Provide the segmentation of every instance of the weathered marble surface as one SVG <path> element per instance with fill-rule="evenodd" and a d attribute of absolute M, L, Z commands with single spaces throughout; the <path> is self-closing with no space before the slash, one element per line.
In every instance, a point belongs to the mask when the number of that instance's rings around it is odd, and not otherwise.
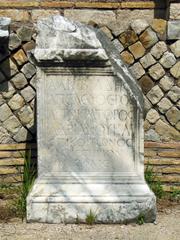
<path fill-rule="evenodd" d="M 68 49 L 74 48 L 76 53 L 72 58 L 70 53 L 68 60 L 63 55 L 57 64 L 57 56 L 51 56 L 51 49 L 54 54 L 59 45 L 43 45 L 42 36 L 44 29 L 39 25 L 39 35 L 35 57 L 39 64 L 37 84 L 38 91 L 37 102 L 38 138 L 38 177 L 32 190 L 27 199 L 27 220 L 53 223 L 66 222 L 76 222 L 77 218 L 83 223 L 90 210 L 97 215 L 97 222 L 111 223 L 135 221 L 141 213 L 147 221 L 154 221 L 156 216 L 155 197 L 146 184 L 144 178 L 143 147 L 143 106 L 142 93 L 128 70 L 119 57 L 115 49 L 102 33 L 86 26 L 70 22 L 60 16 L 56 16 L 43 21 L 43 25 L 48 25 L 48 31 L 52 28 L 55 33 L 53 41 L 58 42 L 61 30 L 66 36 L 66 42 L 60 40 L 61 47 L 64 48 L 64 53 Z M 87 54 L 82 62 L 81 52 L 92 50 L 94 45 L 96 50 L 104 53 L 106 60 L 101 55 L 100 60 L 95 53 L 90 60 Z M 48 55 L 39 55 L 39 47 L 43 53 L 48 51 Z M 91 36 L 95 36 L 95 45 L 91 40 Z M 77 32 L 81 42 L 77 41 Z M 47 34 L 46 43 L 50 41 Z M 55 27 L 57 22 L 59 28 Z"/>

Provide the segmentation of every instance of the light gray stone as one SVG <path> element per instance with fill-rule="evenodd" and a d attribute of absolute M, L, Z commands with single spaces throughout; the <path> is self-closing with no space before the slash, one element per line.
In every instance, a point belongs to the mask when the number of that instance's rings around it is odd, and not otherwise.
<path fill-rule="evenodd" d="M 142 77 L 145 73 L 145 72 L 142 66 L 138 61 L 137 63 L 136 63 L 130 67 L 130 70 L 135 78 L 138 79 Z"/>
<path fill-rule="evenodd" d="M 21 124 L 17 118 L 13 115 L 14 116 L 12 116 L 5 121 L 3 123 L 3 127 L 7 129 L 10 133 L 15 134 L 18 132 L 21 126 Z"/>
<path fill-rule="evenodd" d="M 148 113 L 147 114 L 146 118 L 150 123 L 154 124 L 160 117 L 158 113 L 155 109 L 150 109 Z"/>
<path fill-rule="evenodd" d="M 176 105 L 180 110 L 180 100 L 179 100 Z"/>
<path fill-rule="evenodd" d="M 176 42 L 170 45 L 170 48 L 171 50 L 177 58 L 180 57 L 180 40 L 177 40 Z"/>
<path fill-rule="evenodd" d="M 152 104 L 151 103 L 145 95 L 144 98 L 144 108 L 145 116 L 149 110 L 150 109 L 152 108 Z"/>
<path fill-rule="evenodd" d="M 167 95 L 173 102 L 177 102 L 180 98 L 180 88 L 176 86 L 172 87 L 170 91 L 169 91 Z"/>
<path fill-rule="evenodd" d="M 133 30 L 134 30 L 136 34 L 139 34 L 145 30 L 149 25 L 147 21 L 143 19 L 135 19 L 137 20 L 133 20 L 130 25 Z"/>
<path fill-rule="evenodd" d="M 15 90 L 11 83 L 9 81 L 7 82 L 1 83 L 0 86 L 0 91 L 2 95 L 5 99 L 8 99 L 12 97 L 15 92 Z"/>
<path fill-rule="evenodd" d="M 17 35 L 21 40 L 22 41 L 30 41 L 33 33 L 33 28 L 28 26 L 23 25 L 23 26 L 20 27 L 17 31 Z"/>
<path fill-rule="evenodd" d="M 175 20 L 177 21 L 168 21 L 168 34 L 167 36 L 169 40 L 174 40 L 178 39 L 176 40 L 180 39 L 180 20 Z"/>
<path fill-rule="evenodd" d="M 166 75 L 160 80 L 159 85 L 166 93 L 169 89 L 170 91 L 170 89 L 174 84 L 174 80 L 170 77 Z"/>
<path fill-rule="evenodd" d="M 166 97 L 162 98 L 160 102 L 157 104 L 158 106 L 159 111 L 164 114 L 165 113 L 166 113 L 168 109 L 169 109 L 173 106 L 172 102 L 167 98 Z"/>
<path fill-rule="evenodd" d="M 27 85 L 28 84 L 27 80 L 24 75 L 25 74 L 19 73 L 15 75 L 11 80 L 12 84 L 13 83 L 17 89 L 21 89 Z"/>
<path fill-rule="evenodd" d="M 110 30 L 110 29 L 105 26 L 101 27 L 100 30 L 104 32 L 111 41 L 113 38 L 114 38 Z"/>
<path fill-rule="evenodd" d="M 17 94 L 14 95 L 8 102 L 8 104 L 12 110 L 17 110 L 23 107 L 25 103 L 24 100 L 21 95 L 17 93 Z"/>
<path fill-rule="evenodd" d="M 180 112 L 177 108 L 173 106 L 173 107 L 171 108 L 166 112 L 166 116 L 168 120 L 172 125 L 176 125 L 177 122 L 180 121 Z"/>
<path fill-rule="evenodd" d="M 149 71 L 150 76 L 156 81 L 158 80 L 165 75 L 165 71 L 162 66 L 158 63 L 149 68 L 148 73 Z"/>
<path fill-rule="evenodd" d="M 4 127 L 0 126 L 0 143 L 2 144 L 13 143 L 14 142 L 11 136 L 8 132 Z"/>
<path fill-rule="evenodd" d="M 178 3 L 170 3 L 170 14 L 169 18 L 172 20 L 176 20 L 179 19 L 180 21 L 180 4 Z"/>
<path fill-rule="evenodd" d="M 150 54 L 152 53 L 147 53 L 145 56 L 140 59 L 140 62 L 144 68 L 147 68 L 156 63 L 156 61 L 152 55 Z"/>
<path fill-rule="evenodd" d="M 180 61 L 178 61 L 170 70 L 171 75 L 174 77 L 178 79 L 180 78 Z"/>
<path fill-rule="evenodd" d="M 164 66 L 162 67 L 169 69 L 167 68 L 171 68 L 176 62 L 176 59 L 174 55 L 172 54 L 174 53 L 166 52 L 165 52 L 159 62 L 162 63 L 160 64 Z"/>
<path fill-rule="evenodd" d="M 30 121 L 32 121 L 34 115 L 32 109 L 31 111 L 31 107 L 27 105 L 26 105 L 20 109 L 18 113 L 18 117 L 21 122 L 23 125 L 27 125 Z"/>
<path fill-rule="evenodd" d="M 9 35 L 9 26 L 11 22 L 11 19 L 7 17 L 0 17 L 0 38 L 5 38 L 3 37 L 7 38 Z"/>
<path fill-rule="evenodd" d="M 35 89 L 36 89 L 36 85 L 37 79 L 36 75 L 34 76 L 33 76 L 30 82 L 30 85 Z"/>
<path fill-rule="evenodd" d="M 2 121 L 4 121 L 12 115 L 12 112 L 6 103 L 0 106 L 0 121 L 4 122 Z"/>
<path fill-rule="evenodd" d="M 32 87 L 28 86 L 22 90 L 21 93 L 24 98 L 26 102 L 30 102 L 35 96 L 35 92 Z"/>
<path fill-rule="evenodd" d="M 120 54 L 124 49 L 124 47 L 123 46 L 118 39 L 114 39 L 112 42 L 119 52 Z"/>
<path fill-rule="evenodd" d="M 157 104 L 164 95 L 162 91 L 157 84 L 156 86 L 155 86 L 149 91 L 147 95 L 146 95 L 148 99 L 149 99 L 152 104 Z"/>
<path fill-rule="evenodd" d="M 160 41 L 154 45 L 151 49 L 151 51 L 150 51 L 153 56 L 157 59 L 159 59 L 163 54 L 165 52 L 168 50 L 167 47 L 166 43 L 164 41 Z"/>
<path fill-rule="evenodd" d="M 14 140 L 19 143 L 20 142 L 26 142 L 28 139 L 29 141 L 28 136 L 28 131 L 23 127 L 22 126 L 19 130 L 13 137 Z M 32 137 L 31 138 L 32 140 Z"/>
<path fill-rule="evenodd" d="M 36 69 L 33 64 L 29 63 L 26 64 L 22 67 L 21 72 L 25 74 L 23 75 L 25 75 L 27 79 L 29 79 L 36 73 Z"/>
<path fill-rule="evenodd" d="M 148 130 L 145 134 L 145 139 L 146 141 L 150 141 L 159 142 L 161 140 L 159 135 L 158 135 L 154 129 L 152 129 Z"/>
<path fill-rule="evenodd" d="M 16 49 L 17 48 L 21 45 L 21 41 L 18 36 L 14 33 L 11 33 L 9 39 L 9 49 L 12 50 Z"/>
<path fill-rule="evenodd" d="M 46 42 L 61 41 L 58 27 L 61 27 L 60 33 L 64 31 L 66 38 L 62 46 L 65 52 L 69 46 L 75 47 L 76 40 L 74 34 L 78 34 L 85 42 L 76 45 L 74 57 L 71 61 L 71 66 L 65 65 L 71 60 L 63 57 L 63 63 L 53 64 L 59 52 L 54 52 L 53 58 L 44 55 L 45 63 L 42 59 L 43 55 L 35 54 L 36 59 L 39 63 L 37 74 L 37 90 L 38 166 L 38 177 L 27 199 L 27 222 L 35 221 L 53 223 L 59 223 L 63 222 L 70 223 L 77 221 L 77 215 L 80 222 L 85 222 L 88 213 L 97 211 L 97 222 L 108 223 L 114 223 L 134 221 L 143 213 L 145 221 L 154 221 L 156 216 L 155 197 L 145 182 L 144 177 L 143 151 L 144 147 L 143 135 L 143 95 L 136 82 L 121 59 L 117 50 L 104 34 L 94 28 L 90 28 L 86 31 L 87 27 L 57 16 L 51 23 L 52 18 L 42 20 L 44 25 L 49 24 L 49 32 L 53 31 L 55 35 L 47 35 L 47 39 L 41 37 L 44 30 L 38 24 L 39 40 L 44 41 L 37 44 L 35 52 Z M 97 49 L 105 50 L 108 63 L 94 55 L 94 62 L 82 61 L 82 47 L 87 45 L 92 47 L 86 50 L 91 52 L 94 42 L 99 45 Z M 55 50 L 51 43 L 48 54 Z M 95 33 L 96 39 L 91 38 Z M 48 58 L 49 64 L 45 65 Z M 85 60 L 89 59 L 86 54 Z M 73 32 L 71 28 L 76 27 Z M 86 32 L 86 36 L 82 35 Z"/>

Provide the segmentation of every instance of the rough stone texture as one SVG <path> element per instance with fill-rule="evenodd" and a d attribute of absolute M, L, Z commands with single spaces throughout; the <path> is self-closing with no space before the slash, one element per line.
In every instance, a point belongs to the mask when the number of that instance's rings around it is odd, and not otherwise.
<path fill-rule="evenodd" d="M 123 60 L 125 63 L 130 64 L 134 63 L 134 58 L 132 54 L 128 51 L 123 51 L 121 54 L 121 56 Z"/>
<path fill-rule="evenodd" d="M 19 66 L 23 65 L 24 63 L 28 61 L 28 59 L 25 54 L 23 50 L 21 48 L 20 50 L 16 52 L 13 56 L 14 60 L 16 61 Z"/>
<path fill-rule="evenodd" d="M 159 63 L 158 63 L 154 65 L 148 70 L 150 71 L 148 71 L 151 77 L 156 81 L 158 80 L 165 75 L 165 71 Z"/>
<path fill-rule="evenodd" d="M 172 54 L 174 53 L 167 52 L 166 51 L 162 57 L 159 62 L 163 65 L 164 68 L 170 68 L 176 63 L 176 59 L 174 55 Z"/>
<path fill-rule="evenodd" d="M 169 40 L 171 40 L 180 39 L 180 20 L 175 20 L 177 21 L 168 21 L 168 31 L 167 36 Z"/>
<path fill-rule="evenodd" d="M 37 44 L 34 55 L 39 64 L 37 73 L 38 83 L 37 92 L 38 142 L 38 178 L 27 198 L 27 221 L 33 221 L 53 223 L 69 222 L 77 222 L 77 215 L 80 222 L 85 222 L 87 212 L 98 210 L 96 222 L 109 223 L 116 223 L 134 221 L 143 212 L 145 222 L 156 220 L 155 198 L 144 179 L 143 152 L 143 96 L 136 82 L 120 58 L 120 54 L 100 31 L 68 20 L 60 16 L 56 16 L 40 21 L 37 26 L 39 34 L 37 38 Z M 134 150 L 131 144 L 135 141 L 139 141 Z M 64 55 L 59 55 L 58 49 L 60 45 Z M 113 123 L 113 132 L 109 128 L 109 123 Z M 120 128 L 115 128 L 116 124 L 122 124 Z M 39 50 L 47 53 L 46 55 L 40 54 Z M 118 108 L 118 114 L 111 116 Z M 66 65 L 71 61 L 71 69 Z M 91 54 L 96 51 L 102 55 Z M 92 62 L 88 62 L 90 53 Z M 126 175 L 129 182 L 123 180 Z M 53 64 L 59 59 L 58 65 Z M 52 39 L 52 29 L 55 33 Z M 64 36 L 67 41 L 61 41 Z M 139 167 L 135 167 L 134 160 Z"/>
<path fill-rule="evenodd" d="M 173 102 L 177 102 L 180 98 L 180 88 L 176 86 L 172 87 L 170 91 L 169 91 L 167 95 Z"/>
<path fill-rule="evenodd" d="M 13 137 L 13 139 L 17 142 L 23 142 L 27 141 L 27 139 L 28 135 L 29 137 L 28 132 L 24 127 L 21 127 L 18 131 Z"/>
<path fill-rule="evenodd" d="M 171 50 L 177 58 L 180 57 L 180 40 L 177 40 L 177 41 L 170 45 L 170 48 Z"/>
<path fill-rule="evenodd" d="M 180 61 L 178 61 L 170 70 L 170 72 L 172 75 L 174 77 L 178 79 L 180 76 Z"/>
<path fill-rule="evenodd" d="M 3 72 L 6 77 L 9 78 L 16 74 L 18 71 L 18 69 L 14 62 L 9 58 L 10 59 L 7 59 L 1 63 L 0 64 L 0 70 L 1 68 Z"/>
<path fill-rule="evenodd" d="M 132 29 L 133 29 L 136 34 L 139 34 L 145 30 L 149 25 L 147 21 L 143 19 L 135 19 L 137 20 L 133 20 L 130 25 Z"/>
<path fill-rule="evenodd" d="M 11 19 L 6 17 L 0 17 L 0 38 L 5 38 L 9 37 L 9 26 L 11 22 Z"/>
<path fill-rule="evenodd" d="M 169 89 L 170 91 L 170 89 L 174 84 L 174 82 L 172 78 L 166 75 L 160 80 L 159 85 L 166 93 Z"/>
<path fill-rule="evenodd" d="M 6 99 L 8 99 L 12 97 L 15 92 L 15 90 L 11 83 L 9 82 L 3 82 L 5 83 L 1 83 L 0 86 L 0 92 L 1 92 L 3 97 Z"/>
<path fill-rule="evenodd" d="M 166 28 L 167 24 L 166 20 L 162 19 L 154 19 L 152 22 L 151 26 L 155 32 L 159 35 L 160 39 L 163 38 L 165 38 L 166 32 Z"/>
<path fill-rule="evenodd" d="M 30 41 L 33 33 L 33 31 L 32 27 L 29 27 L 24 25 L 20 27 L 17 31 L 17 35 L 21 40 L 21 41 L 25 42 L 23 41 Z"/>
<path fill-rule="evenodd" d="M 170 17 L 169 15 L 170 19 L 175 20 L 176 20 L 180 19 L 180 7 L 179 3 L 171 3 L 170 6 Z"/>
<path fill-rule="evenodd" d="M 163 122 L 165 121 L 159 120 L 158 120 L 155 125 L 155 131 L 160 135 L 162 140 L 167 141 L 174 140 L 178 141 L 180 140 L 180 136 L 179 131 L 178 131 L 167 123 Z"/>
<path fill-rule="evenodd" d="M 176 124 L 180 119 L 180 111 L 175 107 L 170 108 L 167 112 L 166 115 L 166 116 L 168 120 L 172 125 L 176 125 Z"/>
<path fill-rule="evenodd" d="M 12 50 L 16 49 L 17 48 L 21 45 L 21 41 L 18 36 L 14 33 L 11 33 L 9 39 L 9 49 Z"/>
<path fill-rule="evenodd" d="M 110 30 L 108 30 L 110 29 L 105 26 L 101 27 L 100 30 L 104 32 L 111 41 L 113 38 L 113 36 Z"/>
<path fill-rule="evenodd" d="M 164 95 L 162 91 L 159 87 L 159 85 L 158 87 L 157 85 L 153 87 L 147 94 L 148 99 L 150 100 L 152 104 L 157 104 Z"/>
<path fill-rule="evenodd" d="M 138 42 L 137 42 L 130 46 L 129 47 L 130 52 L 132 53 L 135 58 L 136 59 L 137 59 L 141 57 L 145 54 L 145 49 L 139 40 Z"/>
<path fill-rule="evenodd" d="M 161 140 L 160 137 L 154 129 L 152 129 L 148 130 L 145 134 L 145 139 L 146 141 L 150 141 L 159 142 Z"/>
<path fill-rule="evenodd" d="M 17 89 L 21 89 L 25 87 L 28 83 L 26 78 L 25 78 L 24 74 L 20 73 L 16 74 L 11 80 L 11 81 L 15 86 Z"/>
<path fill-rule="evenodd" d="M 124 49 L 123 45 L 117 40 L 119 39 L 114 39 L 112 42 L 119 52 L 121 53 Z"/>
<path fill-rule="evenodd" d="M 35 95 L 35 91 L 31 88 L 33 87 L 28 86 L 22 90 L 21 93 L 24 98 L 26 102 L 30 102 L 34 97 Z"/>
<path fill-rule="evenodd" d="M 12 114 L 12 112 L 6 103 L 0 106 L 0 121 L 2 122 L 9 118 Z"/>
<path fill-rule="evenodd" d="M 18 119 L 14 116 L 11 116 L 11 117 L 7 119 L 7 120 L 3 122 L 3 125 L 10 133 L 15 134 L 18 132 L 21 125 L 21 124 Z"/>
<path fill-rule="evenodd" d="M 32 121 L 34 115 L 32 109 L 31 110 L 30 106 L 24 105 L 26 106 L 22 107 L 18 113 L 19 120 L 20 120 L 23 125 L 27 125 L 30 121 Z"/>
<path fill-rule="evenodd" d="M 151 29 L 149 28 L 147 29 L 141 34 L 139 38 L 145 48 L 149 48 L 153 46 L 158 40 L 156 33 Z"/>
<path fill-rule="evenodd" d="M 135 78 L 138 79 L 144 75 L 145 73 L 145 72 L 141 64 L 137 62 L 138 63 L 136 63 L 131 67 L 130 68 L 131 71 Z"/>
<path fill-rule="evenodd" d="M 138 38 L 134 31 L 130 30 L 128 30 L 124 32 L 119 36 L 119 41 L 124 45 L 122 46 L 127 47 L 134 43 L 138 40 Z"/>
<path fill-rule="evenodd" d="M 16 94 L 9 100 L 8 104 L 12 110 L 17 110 L 21 108 L 25 103 L 24 100 L 21 95 L 17 93 L 18 94 Z"/>
<path fill-rule="evenodd" d="M 29 79 L 36 73 L 36 69 L 35 68 L 31 63 L 28 63 L 26 64 L 22 67 L 21 72 L 23 72 L 27 79 Z"/>
<path fill-rule="evenodd" d="M 141 87 L 144 94 L 147 94 L 149 90 L 151 90 L 154 85 L 154 83 L 151 78 L 147 75 L 144 75 L 140 80 L 139 78 L 139 83 Z"/>
<path fill-rule="evenodd" d="M 163 114 L 167 112 L 166 111 L 172 107 L 173 106 L 172 102 L 167 98 L 165 97 L 163 98 L 162 98 L 160 102 L 157 104 L 158 106 L 159 111 Z"/>
<path fill-rule="evenodd" d="M 159 42 L 152 47 L 151 50 L 151 54 L 157 59 L 159 59 L 163 54 L 163 53 L 167 51 L 167 46 L 165 42 L 161 41 Z"/>
<path fill-rule="evenodd" d="M 145 56 L 140 59 L 140 62 L 145 69 L 156 63 L 156 61 L 151 54 L 152 53 L 147 53 Z"/>
<path fill-rule="evenodd" d="M 158 113 L 155 109 L 152 109 L 147 113 L 146 118 L 150 123 L 155 123 L 160 117 Z"/>

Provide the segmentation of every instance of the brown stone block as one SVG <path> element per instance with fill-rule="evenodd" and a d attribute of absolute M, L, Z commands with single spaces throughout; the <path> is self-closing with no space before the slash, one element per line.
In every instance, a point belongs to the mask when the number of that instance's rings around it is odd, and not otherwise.
<path fill-rule="evenodd" d="M 0 9 L 0 16 L 3 17 L 10 17 L 12 20 L 17 21 L 29 21 L 30 19 L 30 15 L 28 11 L 26 10 L 9 9 Z"/>
<path fill-rule="evenodd" d="M 1 0 L 0 3 L 0 7 L 7 8 L 31 8 L 38 7 L 39 5 L 39 1 L 29 1 L 19 0 L 13 1 L 9 0 L 7 1 Z"/>
<path fill-rule="evenodd" d="M 40 7 L 47 8 L 70 8 L 75 6 L 75 3 L 70 1 L 41 1 L 40 3 Z"/>
<path fill-rule="evenodd" d="M 30 51 L 35 48 L 35 43 L 32 39 L 32 41 L 25 43 L 23 46 L 24 51 L 26 52 Z"/>
<path fill-rule="evenodd" d="M 132 53 L 135 58 L 136 59 L 137 59 L 141 57 L 145 54 L 145 49 L 139 40 L 138 42 L 137 42 L 130 46 L 129 47 L 130 52 Z"/>
<path fill-rule="evenodd" d="M 169 192 L 180 191 L 180 186 L 172 185 L 162 185 L 163 189 L 165 192 Z"/>
<path fill-rule="evenodd" d="M 145 142 L 144 145 L 145 148 L 165 148 L 176 149 L 180 149 L 180 142 L 176 142 L 172 143 L 174 142 L 170 143 L 172 142 L 166 143 L 151 142 Z"/>
<path fill-rule="evenodd" d="M 157 156 L 157 152 L 152 150 L 145 150 L 144 155 L 146 157 L 153 157 Z"/>
<path fill-rule="evenodd" d="M 144 47 L 147 48 L 152 47 L 158 40 L 157 36 L 155 32 L 149 28 L 147 29 L 141 34 L 139 38 Z"/>
<path fill-rule="evenodd" d="M 134 1 L 135 2 L 131 1 L 133 2 L 122 2 L 121 5 L 122 8 L 155 8 L 155 4 L 154 1 L 146 2 L 138 1 L 140 2 Z"/>
<path fill-rule="evenodd" d="M 19 150 L 32 149 L 36 149 L 36 146 L 38 146 L 34 143 L 20 143 L 16 144 L 0 144 L 0 151 L 9 150 Z"/>
<path fill-rule="evenodd" d="M 28 61 L 28 59 L 26 55 L 22 49 L 20 49 L 20 50 L 16 52 L 13 56 L 13 58 L 17 63 L 19 66 L 20 66 L 26 62 Z"/>
<path fill-rule="evenodd" d="M 121 34 L 120 33 L 119 39 L 121 43 L 122 43 L 124 47 L 128 47 L 130 45 L 134 43 L 138 40 L 138 38 L 136 34 L 133 30 L 128 30 L 126 31 Z"/>
<path fill-rule="evenodd" d="M 51 10 L 45 9 L 36 9 L 31 12 L 32 21 L 37 21 L 38 18 L 45 18 L 52 15 L 59 15 L 59 11 L 57 10 L 49 9 Z"/>
<path fill-rule="evenodd" d="M 120 54 L 122 58 L 125 63 L 130 64 L 134 63 L 134 58 L 132 54 L 127 51 L 124 51 Z"/>
<path fill-rule="evenodd" d="M 18 173 L 18 169 L 14 167 L 0 167 L 0 175 L 13 174 L 14 174 Z"/>
<path fill-rule="evenodd" d="M 83 2 L 75 2 L 75 7 L 78 8 L 90 8 L 105 9 L 114 9 L 121 8 L 121 3 L 117 2 L 85 2 L 81 1 Z"/>
<path fill-rule="evenodd" d="M 5 175 L 1 176 L 1 182 L 4 183 L 17 183 L 22 182 L 23 178 L 21 174 L 17 174 L 19 175 L 7 176 Z"/>
<path fill-rule="evenodd" d="M 146 157 L 145 162 L 145 164 L 156 165 L 180 165 L 180 159 L 176 159 L 168 158 L 166 160 L 166 158 L 148 159 Z"/>
<path fill-rule="evenodd" d="M 14 158 L 15 159 L 11 158 L 13 159 L 1 159 L 0 162 L 0 166 L 11 166 L 20 165 L 24 165 L 24 159 L 22 158 L 16 158 L 18 159 Z"/>
<path fill-rule="evenodd" d="M 154 30 L 159 34 L 162 35 L 166 33 L 166 29 L 167 21 L 163 19 L 153 19 L 151 26 L 153 29 Z"/>
<path fill-rule="evenodd" d="M 139 81 L 139 85 L 140 85 L 144 94 L 148 93 L 152 88 L 154 86 L 154 82 L 152 80 L 148 75 L 144 75 Z"/>
<path fill-rule="evenodd" d="M 174 175 L 176 176 L 171 175 L 173 176 L 166 175 L 162 175 L 164 176 L 158 176 L 154 179 L 156 180 L 160 180 L 162 182 L 173 182 L 180 183 L 180 176 Z"/>
<path fill-rule="evenodd" d="M 173 151 L 169 151 L 171 150 L 167 151 L 159 151 L 158 154 L 160 157 L 167 157 L 176 158 L 180 158 L 180 151 L 179 150 Z"/>

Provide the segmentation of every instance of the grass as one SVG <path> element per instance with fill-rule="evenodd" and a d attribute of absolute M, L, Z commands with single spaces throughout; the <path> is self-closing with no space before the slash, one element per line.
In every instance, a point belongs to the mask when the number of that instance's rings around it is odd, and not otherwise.
<path fill-rule="evenodd" d="M 25 218 L 26 214 L 26 199 L 28 194 L 31 189 L 33 184 L 36 177 L 36 173 L 34 165 L 31 161 L 31 151 L 29 151 L 23 156 L 24 158 L 24 170 L 22 180 L 22 186 L 20 187 L 18 196 L 15 200 L 14 199 L 12 204 L 13 206 L 13 211 L 15 211 L 17 216 L 20 217 L 21 217 L 22 221 Z"/>
<path fill-rule="evenodd" d="M 156 179 L 156 175 L 153 170 L 153 167 L 152 166 L 148 164 L 145 170 L 145 179 L 147 183 L 151 189 L 155 194 L 157 198 L 161 199 L 164 195 L 165 193 L 164 191 L 160 180 L 154 180 Z"/>
<path fill-rule="evenodd" d="M 89 225 L 93 225 L 95 222 L 97 218 L 97 214 L 93 213 L 93 212 L 90 208 L 90 210 L 86 217 L 86 223 Z"/>

